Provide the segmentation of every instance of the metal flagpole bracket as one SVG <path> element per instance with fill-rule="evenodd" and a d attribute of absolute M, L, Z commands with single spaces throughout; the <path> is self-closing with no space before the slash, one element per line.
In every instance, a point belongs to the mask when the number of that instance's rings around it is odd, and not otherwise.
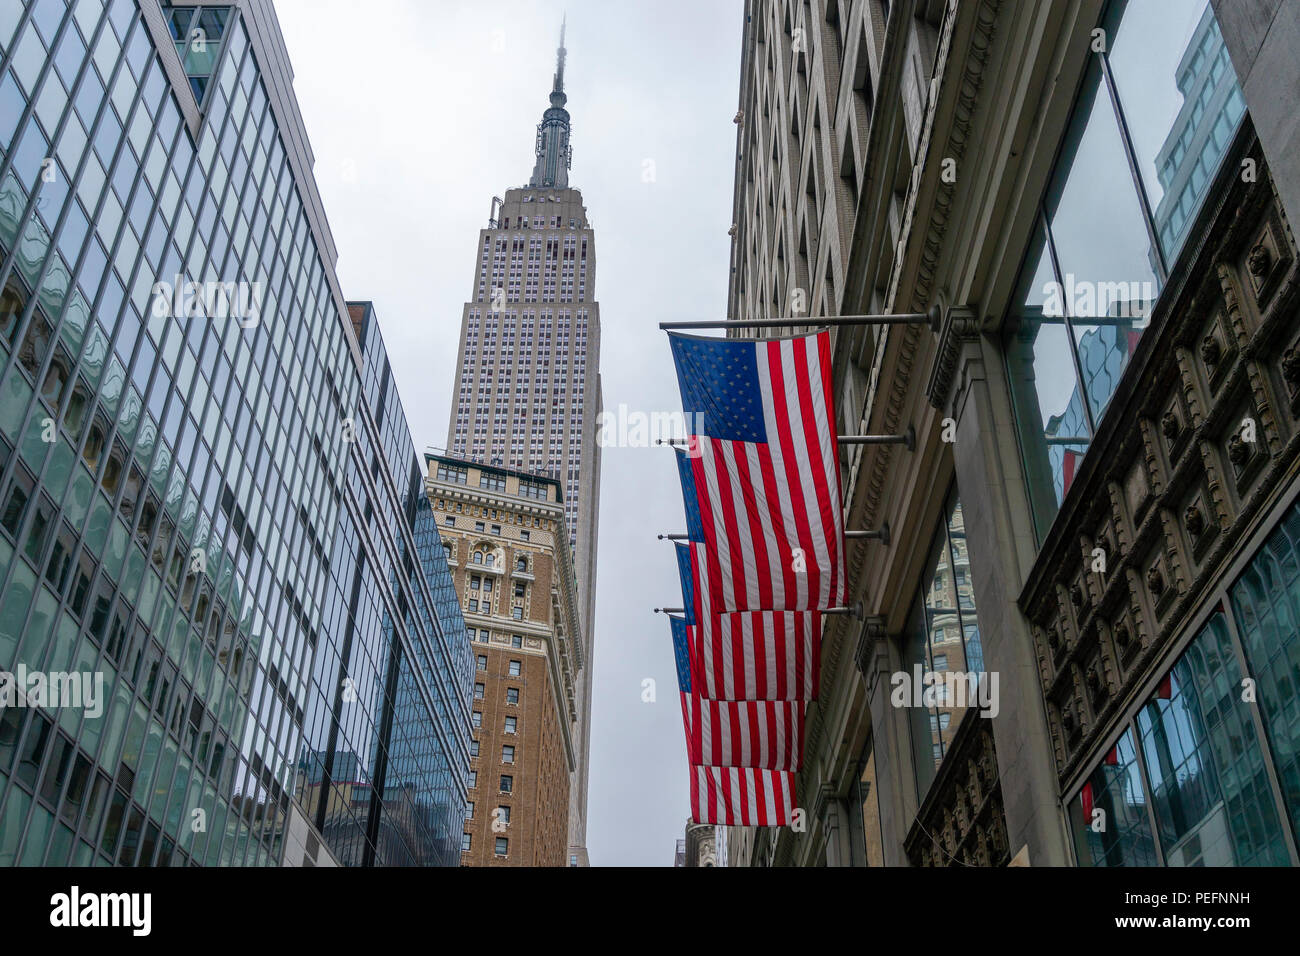
<path fill-rule="evenodd" d="M 928 312 L 918 313 L 877 314 L 819 317 L 803 316 L 769 319 L 741 320 L 664 322 L 659 323 L 660 330 L 751 329 L 820 328 L 873 325 L 906 325 L 925 324 L 934 332 L 938 332 L 942 318 L 942 310 L 937 303 Z"/>
<path fill-rule="evenodd" d="M 839 444 L 852 445 L 875 445 L 898 444 L 904 445 L 909 451 L 915 451 L 916 443 L 915 428 L 910 424 L 904 433 L 889 435 L 837 435 L 836 439 Z M 665 445 L 677 447 L 689 447 L 689 439 L 664 439 L 656 439 L 656 445 Z"/>
<path fill-rule="evenodd" d="M 878 540 L 886 545 L 890 545 L 890 527 L 888 522 L 882 522 L 880 529 L 875 531 L 845 531 L 845 538 L 849 540 Z"/>
<path fill-rule="evenodd" d="M 843 435 L 837 436 L 837 442 L 841 444 L 854 445 L 875 445 L 898 444 L 904 445 L 909 451 L 915 451 L 916 443 L 915 428 L 910 424 L 904 433 L 892 435 Z"/>
<path fill-rule="evenodd" d="M 862 619 L 863 604 L 859 601 L 852 605 L 820 609 L 820 613 L 828 615 L 849 615 L 857 619 Z M 655 614 L 662 613 L 666 615 L 673 614 L 685 614 L 685 608 L 653 608 Z M 751 613 L 749 612 L 722 612 L 726 613 Z"/>

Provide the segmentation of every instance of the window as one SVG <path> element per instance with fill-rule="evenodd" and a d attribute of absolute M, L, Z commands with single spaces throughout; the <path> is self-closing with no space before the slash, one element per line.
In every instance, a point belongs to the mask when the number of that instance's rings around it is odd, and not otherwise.
<path fill-rule="evenodd" d="M 511 644 L 512 648 L 522 648 L 523 644 L 523 636 L 516 634 L 511 636 Z"/>
<path fill-rule="evenodd" d="M 478 575 L 471 575 L 470 580 L 470 588 L 473 590 L 478 590 L 481 588 L 482 578 Z"/>
<path fill-rule="evenodd" d="M 472 840 L 472 834 L 468 832 L 462 833 L 462 842 L 461 846 L 462 852 L 468 852 L 471 850 Z"/>
<path fill-rule="evenodd" d="M 475 710 L 472 714 L 472 726 L 475 728 L 480 728 L 482 724 L 482 713 Z"/>
<path fill-rule="evenodd" d="M 508 854 L 508 839 L 504 837 L 497 837 L 495 841 L 495 855 L 501 857 L 506 857 Z"/>
<path fill-rule="evenodd" d="M 477 655 L 477 670 L 486 670 L 487 666 L 488 660 L 486 655 Z"/>
<path fill-rule="evenodd" d="M 504 793 L 511 793 L 513 790 L 513 776 L 509 775 L 501 775 L 500 780 L 500 791 Z"/>
<path fill-rule="evenodd" d="M 516 688 L 508 688 L 506 692 L 506 702 L 509 704 L 519 704 L 519 690 Z"/>
<path fill-rule="evenodd" d="M 509 825 L 510 821 L 511 807 L 503 805 L 498 805 L 496 815 L 498 820 L 505 825 Z"/>
<path fill-rule="evenodd" d="M 509 667 L 508 672 L 509 676 L 520 676 L 522 664 L 520 660 L 510 660 L 508 667 Z"/>
<path fill-rule="evenodd" d="M 514 596 L 517 598 L 524 598 L 526 595 L 526 584 L 520 580 L 514 583 Z"/>
<path fill-rule="evenodd" d="M 505 721 L 504 732 L 510 734 L 517 734 L 517 716 L 506 716 Z"/>
<path fill-rule="evenodd" d="M 483 683 L 476 683 L 474 687 L 474 699 L 484 699 L 485 686 Z"/>
<path fill-rule="evenodd" d="M 473 819 L 474 815 L 475 805 L 474 801 L 468 801 L 467 808 L 467 819 Z"/>
<path fill-rule="evenodd" d="M 477 787 L 477 771 L 471 770 L 468 777 L 467 787 L 471 789 Z"/>
<path fill-rule="evenodd" d="M 923 688 L 911 687 L 909 718 L 918 798 L 923 800 L 968 706 L 978 706 L 978 690 L 982 679 L 983 657 L 966 545 L 963 514 L 956 488 L 949 493 L 905 631 L 902 670 L 909 675 L 917 671 L 945 675 L 932 689 L 933 705 L 923 702 Z M 959 642 L 948 635 L 963 635 Z"/>
<path fill-rule="evenodd" d="M 1300 504 L 1293 504 L 1238 578 L 1218 598 L 1211 616 L 1099 762 L 1069 805 L 1078 862 L 1093 866 L 1209 866 L 1288 865 L 1300 830 L 1300 789 L 1296 786 L 1300 737 L 1294 717 L 1294 666 L 1300 634 L 1294 623 L 1300 596 Z M 1256 700 L 1243 700 L 1244 679 L 1254 680 Z"/>
<path fill-rule="evenodd" d="M 515 757 L 515 747 L 512 745 L 504 745 L 502 748 L 501 762 L 507 764 L 513 764 Z"/>
<path fill-rule="evenodd" d="M 516 565 L 515 570 L 518 572 L 522 572 L 526 573 L 528 569 L 527 561 L 526 557 L 521 557 L 516 558 Z"/>
<path fill-rule="evenodd" d="M 455 523 L 454 517 L 450 515 L 446 515 L 444 518 L 444 526 L 454 527 Z"/>
<path fill-rule="evenodd" d="M 491 527 L 491 533 L 494 535 L 500 535 L 502 532 L 502 527 L 498 524 L 493 524 Z"/>
<path fill-rule="evenodd" d="M 478 757 L 480 753 L 480 742 L 476 739 L 472 739 L 470 742 L 470 757 Z"/>
<path fill-rule="evenodd" d="M 522 620 L 523 616 L 523 609 L 517 606 L 512 608 L 512 614 L 511 612 L 512 619 L 517 620 Z"/>
<path fill-rule="evenodd" d="M 1005 351 L 1021 452 L 1038 536 L 1043 539 L 1086 453 L 1180 251 L 1189 226 L 1210 188 L 1229 139 L 1244 114 L 1244 103 L 1232 69 L 1197 71 L 1201 51 L 1211 60 L 1225 50 L 1219 29 L 1206 0 L 1173 0 L 1168 4 L 1111 3 L 1103 26 L 1110 49 L 1093 53 L 1038 216 L 1006 326 Z"/>
<path fill-rule="evenodd" d="M 526 530 L 521 530 L 520 534 L 521 540 L 526 541 L 530 541 L 530 531 Z"/>
<path fill-rule="evenodd" d="M 485 531 L 485 522 L 481 521 L 475 521 L 475 530 L 480 533 Z"/>
<path fill-rule="evenodd" d="M 437 469 L 436 475 L 438 480 L 461 484 L 467 484 L 468 478 L 468 473 L 466 468 L 444 465 L 440 464 Z"/>
<path fill-rule="evenodd" d="M 505 492 L 506 480 L 504 476 L 494 475 L 485 472 L 480 474 L 480 488 L 492 491 Z"/>

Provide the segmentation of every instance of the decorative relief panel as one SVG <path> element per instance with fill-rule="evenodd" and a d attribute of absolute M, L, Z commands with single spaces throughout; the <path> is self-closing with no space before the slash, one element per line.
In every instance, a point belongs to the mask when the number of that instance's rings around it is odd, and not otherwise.
<path fill-rule="evenodd" d="M 1019 602 L 1034 632 L 1041 683 L 1062 785 L 1097 755 L 1102 736 L 1142 683 L 1167 665 L 1171 642 L 1209 591 L 1253 519 L 1300 455 L 1300 288 L 1294 237 L 1267 178 L 1258 183 L 1234 183 L 1222 199 L 1211 237 L 1167 284 L 1172 298 L 1154 318 L 1121 385 L 1087 455 L 1105 464 L 1082 472 L 1066 499 Z M 1249 152 L 1263 168 L 1257 144 Z"/>
<path fill-rule="evenodd" d="M 967 711 L 940 768 L 940 776 L 930 788 L 931 798 L 921 808 L 903 846 L 913 866 L 924 867 L 966 866 L 977 867 L 1005 866 L 1010 857 L 991 721 L 979 716 L 978 711 L 972 709 Z"/>

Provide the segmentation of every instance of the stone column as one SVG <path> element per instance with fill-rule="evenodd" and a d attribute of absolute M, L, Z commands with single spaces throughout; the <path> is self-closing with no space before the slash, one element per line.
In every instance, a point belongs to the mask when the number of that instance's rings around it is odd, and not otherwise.
<path fill-rule="evenodd" d="M 823 783 L 818 800 L 818 810 L 825 839 L 825 858 L 827 867 L 852 867 L 851 839 L 846 808 L 844 801 L 834 796 L 831 786 Z"/>
<path fill-rule="evenodd" d="M 1300 93 L 1300 6 L 1290 0 L 1210 0 L 1249 111 L 1287 216 L 1292 224 L 1300 222 L 1300 114 L 1295 105 Z"/>
<path fill-rule="evenodd" d="M 997 341 L 983 333 L 974 315 L 963 309 L 951 309 L 945 319 L 928 392 L 930 400 L 955 427 L 954 465 L 963 514 L 986 672 L 997 674 L 998 708 L 993 727 L 1011 856 L 1016 857 L 1025 847 L 1032 866 L 1071 865 L 1065 820 L 1060 807 L 1054 758 L 1030 627 L 1015 603 L 1037 550 L 1019 452 L 1008 386 Z"/>
<path fill-rule="evenodd" d="M 885 635 L 883 623 L 879 618 L 871 618 L 863 626 L 855 656 L 857 665 L 864 677 L 871 714 L 873 749 L 875 755 L 884 866 L 910 866 L 903 847 L 918 808 L 911 751 L 907 709 L 894 707 L 890 702 L 890 675 L 902 667 L 897 641 Z"/>

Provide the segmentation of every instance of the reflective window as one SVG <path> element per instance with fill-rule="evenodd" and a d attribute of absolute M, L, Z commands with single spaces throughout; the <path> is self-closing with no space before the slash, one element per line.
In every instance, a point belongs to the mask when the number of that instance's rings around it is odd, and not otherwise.
<path fill-rule="evenodd" d="M 1204 0 L 1177 0 L 1157 5 L 1112 0 L 1102 25 L 1105 41 L 1093 52 L 1035 225 L 1006 327 L 1005 354 L 1014 402 L 1019 440 L 1038 535 L 1042 540 L 1066 494 L 1142 334 L 1158 296 L 1244 112 L 1244 104 L 1210 5 Z"/>
<path fill-rule="evenodd" d="M 946 501 L 940 525 L 935 534 L 905 634 L 902 648 L 904 671 L 895 677 L 891 690 L 893 704 L 908 708 L 918 798 L 923 799 L 968 707 L 978 705 L 984 665 L 962 509 L 955 487 Z"/>

